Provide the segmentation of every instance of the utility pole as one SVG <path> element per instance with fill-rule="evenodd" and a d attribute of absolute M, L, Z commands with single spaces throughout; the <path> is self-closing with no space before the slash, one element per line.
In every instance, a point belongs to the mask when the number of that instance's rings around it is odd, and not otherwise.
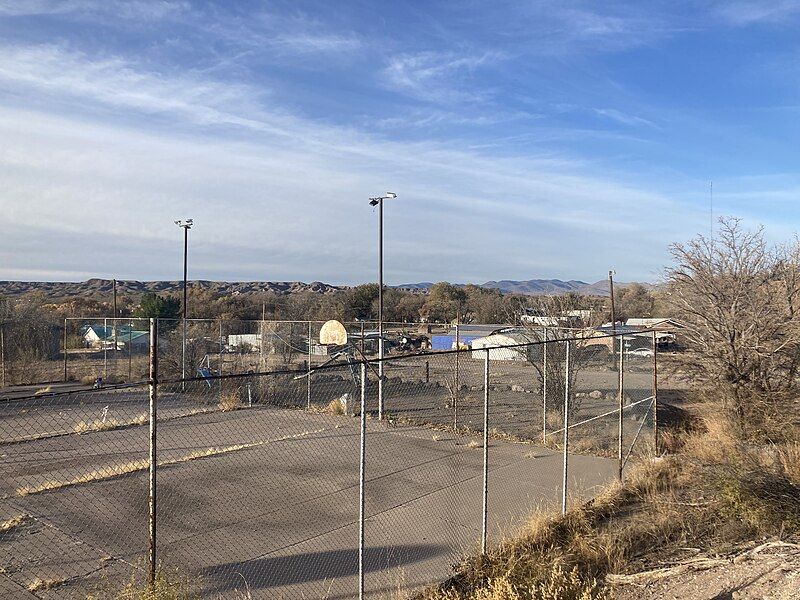
<path fill-rule="evenodd" d="M 613 276 L 615 275 L 615 271 L 609 269 L 608 275 L 610 295 L 611 311 L 611 320 L 612 334 L 616 336 L 616 322 L 615 299 Z M 616 341 L 616 337 L 612 339 L 612 353 L 615 369 L 617 364 Z"/>

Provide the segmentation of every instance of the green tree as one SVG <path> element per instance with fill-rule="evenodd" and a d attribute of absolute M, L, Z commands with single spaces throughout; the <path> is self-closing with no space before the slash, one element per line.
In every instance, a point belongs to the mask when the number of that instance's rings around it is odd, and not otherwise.
<path fill-rule="evenodd" d="M 467 295 L 463 288 L 446 282 L 440 282 L 435 284 L 431 287 L 427 298 L 420 311 L 420 315 L 425 318 L 429 322 L 451 322 L 457 318 L 463 322 L 463 317 L 467 307 Z"/>
<path fill-rule="evenodd" d="M 623 321 L 629 318 L 643 318 L 652 317 L 654 313 L 655 300 L 651 292 L 641 284 L 637 283 L 633 283 L 623 288 L 618 295 L 616 306 L 616 318 Z"/>
<path fill-rule="evenodd" d="M 134 317 L 141 318 L 178 319 L 181 314 L 181 302 L 177 297 L 171 296 L 162 297 L 154 293 L 147 293 L 142 298 L 139 305 L 134 311 Z"/>
<path fill-rule="evenodd" d="M 374 283 L 370 283 L 354 287 L 347 291 L 344 302 L 345 306 L 345 316 L 348 320 L 353 319 L 370 319 L 375 317 L 373 309 L 373 303 L 377 299 L 379 291 L 379 285 Z"/>

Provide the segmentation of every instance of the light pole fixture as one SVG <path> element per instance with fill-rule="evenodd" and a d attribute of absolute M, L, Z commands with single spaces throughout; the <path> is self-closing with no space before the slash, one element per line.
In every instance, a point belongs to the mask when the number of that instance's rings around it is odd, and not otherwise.
<path fill-rule="evenodd" d="M 183 292 L 182 315 L 182 379 L 186 380 L 186 340 L 187 326 L 186 324 L 188 311 L 187 300 L 187 286 L 188 264 L 188 231 L 193 227 L 193 219 L 188 219 L 184 220 L 176 220 L 175 224 L 184 230 L 184 250 L 183 273 Z M 185 380 L 182 385 L 185 390 Z"/>
<path fill-rule="evenodd" d="M 383 420 L 384 404 L 383 384 L 384 382 L 384 366 L 383 362 L 384 354 L 383 319 L 383 290 L 384 286 L 383 279 L 383 200 L 396 198 L 397 194 L 390 192 L 386 192 L 384 196 L 374 197 L 369 199 L 370 206 L 378 206 L 378 218 L 379 224 L 378 228 L 379 246 L 379 291 L 378 298 L 379 302 L 378 327 L 379 340 L 378 338 L 379 366 L 378 399 L 378 416 L 379 420 Z"/>

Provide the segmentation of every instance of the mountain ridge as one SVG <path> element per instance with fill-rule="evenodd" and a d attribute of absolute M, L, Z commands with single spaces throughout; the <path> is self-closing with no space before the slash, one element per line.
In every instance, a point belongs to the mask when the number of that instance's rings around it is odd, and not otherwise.
<path fill-rule="evenodd" d="M 273 293 L 282 295 L 304 292 L 327 294 L 345 290 L 353 286 L 334 285 L 316 281 L 309 282 L 291 281 L 278 282 L 268 281 L 255 281 L 233 282 L 202 280 L 189 280 L 189 286 L 193 289 L 202 289 L 219 294 L 246 294 Z M 0 296 L 17 296 L 33 292 L 41 292 L 52 298 L 84 297 L 91 298 L 107 298 L 112 294 L 113 284 L 111 279 L 93 278 L 82 282 L 0 281 Z M 503 292 L 528 295 L 548 295 L 572 292 L 586 295 L 609 296 L 607 279 L 589 283 L 579 280 L 541 279 L 524 280 L 494 280 L 475 285 L 482 288 L 497 289 Z M 117 280 L 117 294 L 138 296 L 147 293 L 173 293 L 182 291 L 182 280 L 159 280 L 153 281 Z M 434 285 L 431 281 L 398 285 L 389 287 L 425 293 Z M 614 285 L 622 289 L 631 283 L 619 282 Z M 647 288 L 654 288 L 653 284 L 643 283 Z M 454 284 L 462 287 L 467 284 Z"/>

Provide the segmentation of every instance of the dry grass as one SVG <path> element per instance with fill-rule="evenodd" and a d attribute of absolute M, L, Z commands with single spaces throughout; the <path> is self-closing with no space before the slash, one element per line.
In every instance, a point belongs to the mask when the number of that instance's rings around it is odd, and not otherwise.
<path fill-rule="evenodd" d="M 17 495 L 21 497 L 42 492 L 83 484 L 111 479 L 149 469 L 150 464 L 148 459 L 142 459 L 118 463 L 91 470 L 68 479 L 58 480 L 59 479 L 48 480 L 34 486 L 23 486 L 16 490 Z M 323 432 L 325 428 L 303 432 L 266 440 L 220 447 L 212 447 L 202 450 L 192 452 L 178 457 L 161 460 L 156 464 L 160 467 L 178 464 L 198 459 L 221 455 L 262 446 L 273 443 L 301 438 Z"/>
<path fill-rule="evenodd" d="M 199 600 L 201 596 L 195 589 L 196 587 L 189 577 L 176 570 L 166 570 L 162 568 L 157 571 L 155 584 L 152 588 L 145 582 L 141 581 L 141 573 L 136 571 L 132 573 L 128 582 L 120 589 L 109 581 L 105 581 L 101 588 L 87 595 L 85 600 Z"/>
<path fill-rule="evenodd" d="M 35 396 L 37 396 L 48 393 L 52 391 L 52 386 L 48 385 L 48 386 L 41 388 L 37 389 L 34 393 Z"/>
<path fill-rule="evenodd" d="M 119 421 L 113 418 L 98 419 L 87 421 L 80 421 L 74 428 L 74 432 L 78 434 L 94 432 L 106 431 L 125 427 L 136 426 L 140 426 L 148 422 L 149 417 L 147 413 L 142 413 L 133 419 L 128 421 Z"/>
<path fill-rule="evenodd" d="M 694 553 L 713 555 L 731 553 L 752 539 L 800 534 L 800 445 L 795 441 L 756 447 L 742 445 L 719 416 L 711 415 L 697 431 L 685 432 L 672 441 L 680 448 L 679 454 L 642 463 L 630 473 L 625 485 L 614 485 L 590 503 L 576 506 L 565 515 L 535 515 L 521 535 L 502 543 L 487 554 L 466 560 L 448 582 L 419 596 L 427 600 L 514 600 L 571 599 L 589 600 L 610 598 L 613 590 L 601 584 L 609 574 L 633 573 L 660 563 L 684 560 L 689 546 Z"/>
<path fill-rule="evenodd" d="M 338 398 L 333 400 L 327 405 L 323 411 L 325 414 L 336 415 L 338 416 L 346 414 L 346 408 L 345 403 L 342 398 Z"/>
<path fill-rule="evenodd" d="M 482 448 L 483 446 L 482 442 L 472 439 L 467 444 L 467 448 L 473 449 Z"/>
<path fill-rule="evenodd" d="M 21 514 L 13 517 L 4 521 L 0 522 L 0 534 L 5 533 L 24 525 L 30 520 L 30 516 L 25 514 Z"/>
<path fill-rule="evenodd" d="M 230 391 L 221 395 L 218 403 L 218 407 L 221 412 L 226 412 L 235 410 L 241 407 L 242 405 L 241 399 L 238 391 Z"/>
<path fill-rule="evenodd" d="M 27 586 L 27 590 L 32 593 L 51 589 L 64 584 L 67 580 L 63 578 L 45 579 L 36 578 Z"/>

